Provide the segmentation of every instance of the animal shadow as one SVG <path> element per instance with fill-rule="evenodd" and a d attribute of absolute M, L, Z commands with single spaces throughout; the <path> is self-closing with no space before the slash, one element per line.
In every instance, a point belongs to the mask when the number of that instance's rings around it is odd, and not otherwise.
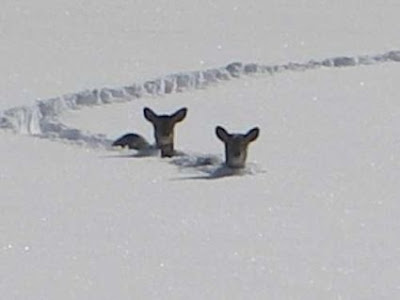
<path fill-rule="evenodd" d="M 240 168 L 241 169 L 228 167 L 221 159 L 221 158 L 215 155 L 182 155 L 181 157 L 177 157 L 171 160 L 170 162 L 182 170 L 196 171 L 202 174 L 198 175 L 175 178 L 175 180 L 213 180 L 228 177 L 234 176 L 253 175 L 261 171 L 256 168 L 252 167 Z"/>
<path fill-rule="evenodd" d="M 145 149 L 135 150 L 127 149 L 123 147 L 118 147 L 112 146 L 111 150 L 119 152 L 123 152 L 117 154 L 107 155 L 106 158 L 125 158 L 123 159 L 130 158 L 139 158 L 152 157 L 156 157 L 160 155 L 160 150 L 156 147 L 155 146 L 151 146 Z"/>

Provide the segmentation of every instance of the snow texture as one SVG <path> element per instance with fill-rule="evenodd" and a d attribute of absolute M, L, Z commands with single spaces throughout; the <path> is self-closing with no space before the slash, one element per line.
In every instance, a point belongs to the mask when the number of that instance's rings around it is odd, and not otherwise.
<path fill-rule="evenodd" d="M 53 140 L 66 140 L 91 147 L 99 147 L 110 148 L 112 142 L 103 134 L 94 134 L 62 124 L 58 118 L 62 113 L 68 110 L 76 110 L 82 107 L 127 102 L 146 96 L 158 96 L 167 94 L 183 92 L 187 90 L 203 89 L 211 85 L 215 85 L 221 82 L 238 78 L 244 75 L 254 75 L 263 74 L 272 75 L 288 71 L 306 71 L 321 68 L 337 68 L 379 64 L 389 62 L 400 62 L 400 50 L 396 50 L 376 55 L 341 56 L 319 60 L 313 60 L 303 63 L 290 62 L 282 65 L 265 65 L 254 63 L 233 62 L 224 67 L 192 72 L 171 74 L 164 77 L 146 81 L 119 88 L 105 88 L 83 91 L 45 100 L 39 100 L 34 105 L 11 108 L 0 113 L 0 128 L 11 130 L 16 133 L 30 135 Z"/>

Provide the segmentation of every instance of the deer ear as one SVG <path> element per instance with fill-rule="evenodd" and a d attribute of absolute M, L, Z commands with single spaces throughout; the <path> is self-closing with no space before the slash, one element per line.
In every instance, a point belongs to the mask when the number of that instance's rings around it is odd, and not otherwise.
<path fill-rule="evenodd" d="M 183 108 L 177 111 L 172 115 L 172 119 L 173 119 L 175 123 L 178 122 L 180 122 L 184 120 L 186 116 L 187 112 L 187 108 Z"/>
<path fill-rule="evenodd" d="M 227 142 L 230 136 L 228 132 L 222 127 L 221 126 L 217 126 L 215 130 L 216 135 L 221 141 L 226 142 Z"/>
<path fill-rule="evenodd" d="M 145 107 L 143 111 L 144 115 L 145 118 L 149 121 L 153 123 L 154 123 L 157 117 L 157 116 L 150 108 L 146 107 Z"/>
<path fill-rule="evenodd" d="M 255 127 L 253 128 L 246 133 L 245 138 L 246 142 L 249 143 L 257 139 L 259 135 L 260 130 L 259 129 L 258 127 Z"/>

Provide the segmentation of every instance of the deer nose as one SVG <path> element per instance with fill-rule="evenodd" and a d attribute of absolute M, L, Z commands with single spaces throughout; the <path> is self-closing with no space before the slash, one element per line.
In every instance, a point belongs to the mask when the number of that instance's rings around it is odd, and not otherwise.
<path fill-rule="evenodd" d="M 170 136 L 161 136 L 159 137 L 158 138 L 158 143 L 161 145 L 171 144 L 172 140 Z"/>

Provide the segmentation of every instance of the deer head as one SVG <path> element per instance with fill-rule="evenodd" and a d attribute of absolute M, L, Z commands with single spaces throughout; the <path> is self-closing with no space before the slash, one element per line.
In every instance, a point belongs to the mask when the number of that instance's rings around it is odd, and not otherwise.
<path fill-rule="evenodd" d="M 161 151 L 161 157 L 172 157 L 174 154 L 174 130 L 176 123 L 181 122 L 186 116 L 187 112 L 187 108 L 180 109 L 171 115 L 158 115 L 151 110 L 151 109 L 146 107 L 144 110 L 144 116 L 147 120 L 153 124 L 154 130 L 154 136 L 156 141 L 156 145 Z"/>
<path fill-rule="evenodd" d="M 256 127 L 243 134 L 236 134 L 238 133 L 231 134 L 226 131 L 223 127 L 217 126 L 215 130 L 217 136 L 220 140 L 224 142 L 225 146 L 225 163 L 227 167 L 232 168 L 244 168 L 247 156 L 247 150 L 249 143 L 257 139 L 259 134 L 260 129 Z"/>

